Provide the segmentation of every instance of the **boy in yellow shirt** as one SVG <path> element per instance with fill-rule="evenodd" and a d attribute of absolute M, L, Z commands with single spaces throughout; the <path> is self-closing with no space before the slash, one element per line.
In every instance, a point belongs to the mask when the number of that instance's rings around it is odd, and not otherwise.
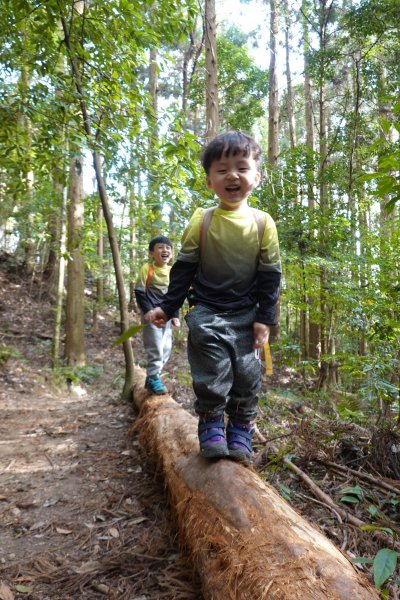
<path fill-rule="evenodd" d="M 210 142 L 203 152 L 202 161 L 208 187 L 214 191 L 219 200 L 219 206 L 210 213 L 201 208 L 195 211 L 183 235 L 181 249 L 171 271 L 169 288 L 161 303 L 149 316 L 152 322 L 162 328 L 174 312 L 181 306 L 191 286 L 190 300 L 192 307 L 185 318 L 189 329 L 188 354 L 196 399 L 195 409 L 199 417 L 199 434 L 200 452 L 206 458 L 228 457 L 249 463 L 251 459 L 252 447 L 253 422 L 257 414 L 258 393 L 261 386 L 261 365 L 258 354 L 269 338 L 270 326 L 276 323 L 276 307 L 279 295 L 281 271 L 278 237 L 274 221 L 268 213 L 253 210 L 248 204 L 248 199 L 260 180 L 260 147 L 252 137 L 239 131 L 231 131 L 219 135 Z M 225 429 L 224 412 L 228 414 L 228 423 Z"/>
<path fill-rule="evenodd" d="M 153 238 L 149 243 L 149 252 L 150 262 L 145 264 L 141 267 L 135 287 L 135 295 L 142 314 L 142 323 L 148 323 L 142 332 L 144 348 L 147 356 L 146 380 L 145 387 L 153 394 L 165 394 L 167 390 L 160 378 L 161 371 L 170 356 L 172 348 L 172 325 L 178 327 L 180 323 L 176 312 L 162 330 L 150 322 L 149 315 L 154 307 L 162 301 L 168 288 L 171 267 L 168 263 L 172 257 L 172 242 L 166 237 L 161 235 Z"/>

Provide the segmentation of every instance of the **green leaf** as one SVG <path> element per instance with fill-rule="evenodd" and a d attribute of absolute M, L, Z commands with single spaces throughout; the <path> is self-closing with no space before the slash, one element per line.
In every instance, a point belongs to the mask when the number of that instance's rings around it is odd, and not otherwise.
<path fill-rule="evenodd" d="M 289 488 L 283 484 L 278 482 L 277 485 L 277 486 L 281 491 L 284 498 L 288 501 L 292 500 L 291 499 L 291 492 L 290 488 Z"/>
<path fill-rule="evenodd" d="M 123 343 L 131 337 L 135 335 L 145 327 L 148 325 L 146 324 L 142 324 L 140 325 L 132 326 L 126 330 L 113 342 L 112 347 L 114 347 Z"/>
<path fill-rule="evenodd" d="M 353 564 L 373 564 L 374 560 L 373 558 L 363 557 L 355 557 L 350 559 Z"/>
<path fill-rule="evenodd" d="M 391 128 L 391 124 L 392 125 L 390 121 L 386 119 L 382 119 L 381 122 L 382 128 L 386 134 L 388 134 Z"/>
<path fill-rule="evenodd" d="M 18 592 L 23 593 L 31 593 L 33 590 L 33 588 L 28 586 L 20 585 L 16 585 L 15 588 Z"/>
<path fill-rule="evenodd" d="M 366 531 L 383 531 L 389 534 L 389 535 L 393 535 L 393 530 L 389 528 L 376 526 L 374 525 L 364 525 L 360 527 L 361 530 Z"/>
<path fill-rule="evenodd" d="M 351 500 L 352 499 L 346 501 L 348 502 L 360 502 L 364 497 L 364 490 L 358 485 L 353 485 L 355 486 L 350 486 L 346 487 L 341 490 L 340 490 L 342 494 L 345 494 L 344 498 L 355 497 Z M 339 499 L 343 502 L 344 502 L 343 498 Z"/>
<path fill-rule="evenodd" d="M 374 559 L 373 565 L 374 581 L 376 587 L 380 589 L 384 582 L 394 573 L 397 564 L 397 560 L 400 555 L 398 552 L 391 550 L 387 548 L 382 548 L 384 549 L 379 550 Z"/>
<path fill-rule="evenodd" d="M 349 503 L 358 503 L 359 501 L 359 499 L 353 496 L 344 496 L 340 498 L 341 503 L 342 502 Z"/>
<path fill-rule="evenodd" d="M 375 516 L 379 514 L 379 509 L 374 505 L 370 505 L 368 508 L 369 513 L 373 516 Z"/>

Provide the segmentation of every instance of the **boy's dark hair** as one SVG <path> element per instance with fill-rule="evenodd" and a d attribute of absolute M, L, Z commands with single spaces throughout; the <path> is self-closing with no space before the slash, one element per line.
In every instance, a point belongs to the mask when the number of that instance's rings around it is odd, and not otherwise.
<path fill-rule="evenodd" d="M 161 235 L 158 235 L 150 240 L 149 245 L 149 251 L 153 251 L 156 244 L 164 244 L 170 246 L 172 249 L 173 245 L 170 239 L 165 236 Z"/>
<path fill-rule="evenodd" d="M 203 151 L 201 157 L 202 166 L 208 176 L 212 162 L 219 159 L 224 155 L 228 156 L 232 155 L 243 154 L 246 158 L 250 156 L 259 164 L 261 156 L 261 149 L 257 142 L 249 135 L 240 131 L 229 131 L 218 135 L 212 139 Z"/>

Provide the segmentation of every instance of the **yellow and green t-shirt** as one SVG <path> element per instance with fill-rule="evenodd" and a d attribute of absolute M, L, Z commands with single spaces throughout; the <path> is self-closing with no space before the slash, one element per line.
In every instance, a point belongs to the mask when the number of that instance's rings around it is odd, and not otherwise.
<path fill-rule="evenodd" d="M 182 237 L 182 245 L 175 264 L 172 269 L 170 286 L 161 306 L 168 315 L 182 305 L 190 286 L 192 286 L 191 296 L 194 304 L 200 304 L 221 312 L 236 310 L 258 305 L 257 320 L 269 324 L 275 323 L 275 307 L 278 299 L 281 270 L 278 236 L 274 221 L 268 213 L 264 213 L 265 227 L 260 243 L 257 223 L 252 209 L 246 206 L 237 211 L 228 211 L 218 207 L 214 210 L 203 245 L 200 241 L 204 209 L 200 208 L 195 211 Z"/>
<path fill-rule="evenodd" d="M 171 267 L 170 265 L 157 266 L 156 264 L 152 263 L 152 274 L 150 280 L 148 281 L 149 271 L 150 263 L 145 263 L 140 269 L 137 280 L 135 284 L 135 295 L 138 304 L 143 313 L 145 313 L 159 305 L 168 289 Z M 147 281 L 149 286 L 146 286 Z"/>

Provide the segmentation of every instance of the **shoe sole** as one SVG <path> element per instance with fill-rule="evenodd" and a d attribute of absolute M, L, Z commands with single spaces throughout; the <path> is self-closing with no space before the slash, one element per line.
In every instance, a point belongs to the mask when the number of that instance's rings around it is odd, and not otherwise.
<path fill-rule="evenodd" d="M 215 458 L 221 458 L 229 456 L 229 452 L 227 447 L 223 445 L 214 445 L 216 446 L 212 446 L 205 448 L 201 449 L 200 452 L 201 456 L 208 459 Z"/>
<path fill-rule="evenodd" d="M 231 449 L 233 450 L 228 450 L 230 458 L 235 461 L 242 462 L 247 463 L 245 464 L 250 464 L 252 459 L 251 460 L 251 455 L 250 455 L 239 450 Z"/>

